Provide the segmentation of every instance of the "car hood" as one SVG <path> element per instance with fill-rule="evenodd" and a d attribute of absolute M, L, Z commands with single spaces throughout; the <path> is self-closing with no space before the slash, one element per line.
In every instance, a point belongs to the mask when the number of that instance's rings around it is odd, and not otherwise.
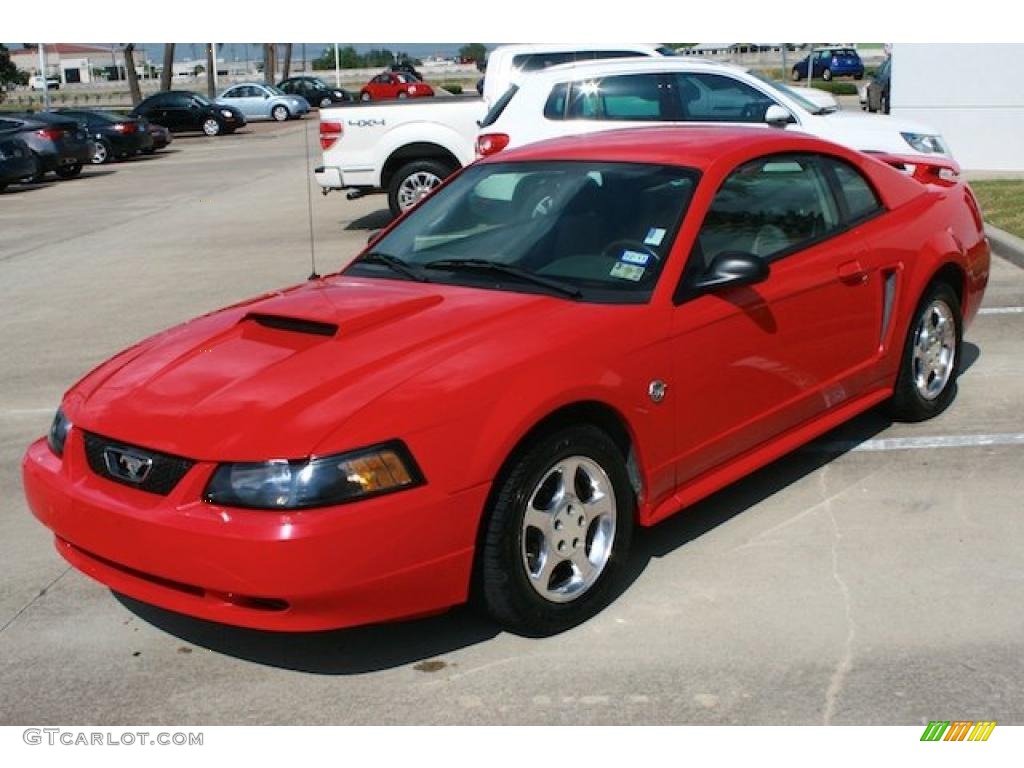
<path fill-rule="evenodd" d="M 68 416 L 78 427 L 126 442 L 200 460 L 255 460 L 306 457 L 350 416 L 433 365 L 462 353 L 473 354 L 475 369 L 488 369 L 487 355 L 501 357 L 501 349 L 518 341 L 539 344 L 562 314 L 581 307 L 576 303 L 547 296 L 396 280 L 337 276 L 313 281 L 204 316 L 148 339 L 98 367 L 70 391 L 64 401 Z"/>
<path fill-rule="evenodd" d="M 929 126 L 902 118 L 885 115 L 874 115 L 844 111 L 814 117 L 823 122 L 824 130 L 819 134 L 824 138 L 862 150 L 892 152 L 903 154 L 919 154 L 901 137 L 902 132 L 936 135 L 940 132 Z"/>

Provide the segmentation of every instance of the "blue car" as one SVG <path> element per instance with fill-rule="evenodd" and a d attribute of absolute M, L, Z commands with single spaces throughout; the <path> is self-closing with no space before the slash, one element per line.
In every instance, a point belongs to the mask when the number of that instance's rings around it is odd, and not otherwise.
<path fill-rule="evenodd" d="M 829 47 L 814 49 L 809 56 L 804 58 L 796 63 L 791 70 L 791 76 L 794 81 L 798 81 L 807 77 L 808 63 L 813 62 L 812 69 L 813 77 L 829 81 L 835 77 L 850 76 L 859 81 L 864 75 L 864 65 L 856 50 L 849 48 L 841 48 Z"/>

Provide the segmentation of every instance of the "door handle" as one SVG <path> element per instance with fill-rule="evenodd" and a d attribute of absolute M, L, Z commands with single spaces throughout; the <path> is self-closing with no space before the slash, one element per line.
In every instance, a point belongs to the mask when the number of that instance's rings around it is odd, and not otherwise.
<path fill-rule="evenodd" d="M 840 280 L 845 284 L 854 285 L 862 284 L 867 281 L 867 272 L 858 260 L 852 260 L 839 265 L 837 272 Z"/>

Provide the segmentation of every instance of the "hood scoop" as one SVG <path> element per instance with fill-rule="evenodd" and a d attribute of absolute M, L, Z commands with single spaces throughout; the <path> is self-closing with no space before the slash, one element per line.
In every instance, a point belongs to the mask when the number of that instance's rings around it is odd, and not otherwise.
<path fill-rule="evenodd" d="M 310 335 L 329 337 L 335 336 L 339 330 L 336 324 L 288 316 L 260 313 L 249 313 L 243 318 L 242 322 L 250 321 L 266 327 L 289 332 Z"/>

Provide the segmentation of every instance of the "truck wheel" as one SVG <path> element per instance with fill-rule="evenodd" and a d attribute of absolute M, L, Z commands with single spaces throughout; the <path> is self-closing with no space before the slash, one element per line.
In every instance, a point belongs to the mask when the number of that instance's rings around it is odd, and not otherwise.
<path fill-rule="evenodd" d="M 436 160 L 416 160 L 405 165 L 393 174 L 388 185 L 388 196 L 390 209 L 395 216 L 402 214 L 416 205 L 455 170 L 443 163 Z"/>

